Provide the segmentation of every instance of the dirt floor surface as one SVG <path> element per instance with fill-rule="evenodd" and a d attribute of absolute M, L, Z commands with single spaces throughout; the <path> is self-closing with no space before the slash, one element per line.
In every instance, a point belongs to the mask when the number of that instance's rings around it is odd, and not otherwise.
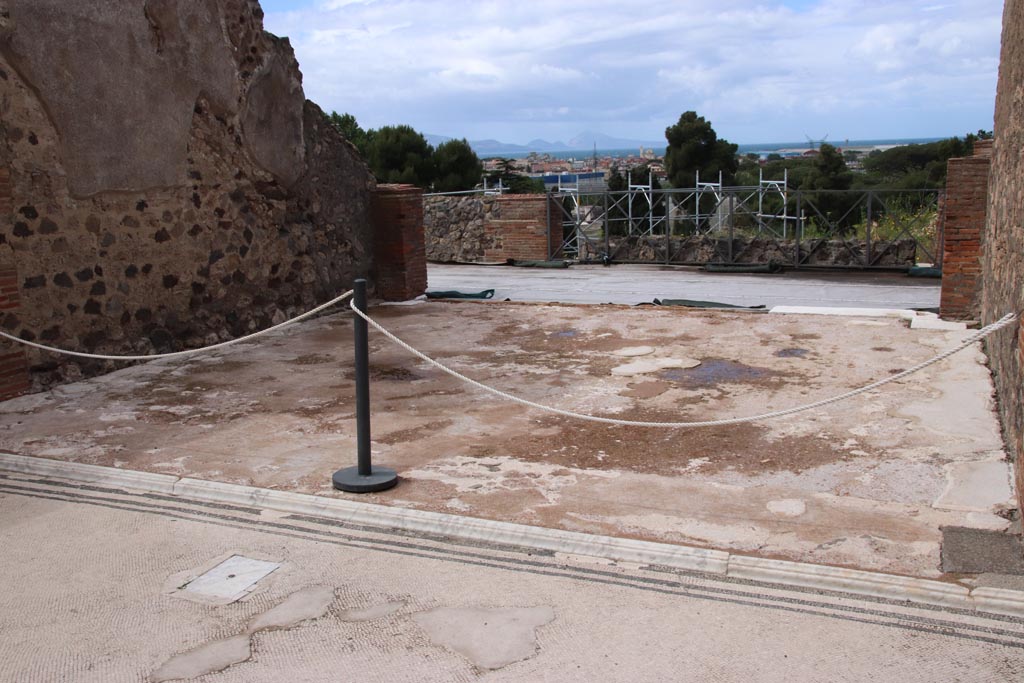
<path fill-rule="evenodd" d="M 939 576 L 940 526 L 1006 529 L 1012 494 L 984 357 L 977 346 L 909 378 L 828 408 L 771 421 L 701 429 L 642 428 L 575 421 L 488 397 L 407 354 L 377 333 L 370 332 L 374 462 L 399 470 L 400 486 L 379 494 L 356 496 L 331 489 L 332 471 L 355 463 L 352 321 L 346 311 L 213 354 L 144 364 L 0 404 L 0 448 L 13 453 L 194 477 L 573 530 L 687 544 L 782 558 L 925 576 Z M 751 415 L 826 398 L 898 372 L 958 343 L 966 333 L 911 329 L 900 319 L 791 315 L 648 307 L 429 302 L 372 308 L 374 318 L 429 355 L 480 381 L 538 402 L 584 413 L 639 420 L 706 420 Z"/>

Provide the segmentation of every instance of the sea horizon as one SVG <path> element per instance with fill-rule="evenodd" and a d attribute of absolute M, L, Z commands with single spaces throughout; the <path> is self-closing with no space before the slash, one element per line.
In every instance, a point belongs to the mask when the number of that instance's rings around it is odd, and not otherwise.
<path fill-rule="evenodd" d="M 949 138 L 943 137 L 925 137 L 921 138 L 902 138 L 847 140 L 829 140 L 823 141 L 840 148 L 890 147 L 934 142 Z M 765 154 L 778 153 L 782 150 L 805 150 L 817 145 L 822 141 L 803 141 L 738 144 L 738 154 Z M 595 156 L 595 149 L 582 149 L 550 152 L 535 152 L 540 155 L 546 155 L 554 159 L 586 159 Z M 640 154 L 640 146 L 628 148 L 620 148 L 596 149 L 597 157 L 626 157 Z M 480 155 L 482 159 L 505 158 L 522 159 L 534 152 L 518 151 L 501 154 Z M 655 154 L 664 155 L 664 148 L 654 148 Z"/>

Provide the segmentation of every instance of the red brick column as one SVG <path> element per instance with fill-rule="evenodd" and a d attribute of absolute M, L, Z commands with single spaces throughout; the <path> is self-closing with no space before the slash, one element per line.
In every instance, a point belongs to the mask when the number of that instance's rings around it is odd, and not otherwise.
<path fill-rule="evenodd" d="M 982 236 L 985 228 L 988 194 L 988 183 L 991 160 L 988 156 L 949 159 L 947 181 L 944 206 L 945 214 L 942 220 L 944 230 L 943 267 L 940 313 L 943 318 L 966 320 L 980 320 Z"/>
<path fill-rule="evenodd" d="M 504 195 L 495 199 L 497 206 L 495 212 L 501 219 L 489 219 L 485 222 L 484 232 L 492 238 L 493 247 L 485 250 L 484 256 L 485 260 L 547 260 L 549 255 L 548 232 L 548 195 L 526 194 L 522 195 Z M 553 211 L 558 211 L 557 207 L 553 207 Z M 556 218 L 560 215 L 553 213 Z"/>
<path fill-rule="evenodd" d="M 18 396 L 28 391 L 30 387 L 27 358 L 23 346 L 3 339 L 0 343 L 0 401 Z M 18 279 L 12 254 L 7 246 L 0 250 L 0 325 L 10 315 L 15 315 L 20 307 L 20 301 Z M 12 190 L 9 168 L 0 168 L 0 215 L 5 223 L 9 223 L 13 213 Z"/>
<path fill-rule="evenodd" d="M 370 213 L 374 244 L 374 275 L 373 280 L 376 295 L 387 300 L 409 300 L 425 292 L 427 285 L 426 261 L 423 216 L 423 189 L 410 185 L 386 185 L 378 185 L 371 198 Z"/>

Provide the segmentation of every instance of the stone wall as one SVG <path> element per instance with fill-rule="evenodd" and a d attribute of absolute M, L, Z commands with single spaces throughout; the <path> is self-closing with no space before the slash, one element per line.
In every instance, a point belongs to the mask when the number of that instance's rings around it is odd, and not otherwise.
<path fill-rule="evenodd" d="M 980 316 L 982 279 L 981 269 L 982 239 L 986 218 L 990 161 L 987 155 L 988 147 L 978 146 L 975 157 L 949 159 L 947 167 L 947 184 L 942 218 L 943 236 L 942 284 L 940 308 L 941 317 L 956 320 L 977 320 Z"/>
<path fill-rule="evenodd" d="M 799 259 L 797 255 L 798 243 L 793 240 L 766 239 L 755 237 L 736 237 L 732 239 L 710 235 L 674 237 L 666 241 L 665 236 L 647 237 L 612 237 L 607 246 L 613 262 L 698 264 L 717 263 L 746 264 L 750 265 L 775 263 L 786 266 L 799 262 L 803 266 L 828 267 L 860 267 L 864 263 L 867 244 L 862 240 L 804 240 L 799 243 Z M 873 265 L 877 267 L 906 268 L 914 265 L 917 245 L 914 239 L 872 242 Z M 606 245 L 600 239 L 597 243 L 584 245 L 580 255 L 581 260 L 601 261 Z"/>
<path fill-rule="evenodd" d="M 1024 0 L 1007 0 L 1004 6 L 1002 48 L 994 127 L 995 138 L 989 184 L 988 212 L 982 258 L 983 295 L 981 308 L 983 322 L 991 322 L 1011 311 L 1020 313 L 1024 308 Z M 986 345 L 995 381 L 999 407 L 1008 449 L 1016 460 L 1016 488 L 1020 505 L 1024 508 L 1024 418 L 1024 323 L 1019 323 L 1016 329 L 1003 330 L 992 337 Z"/>
<path fill-rule="evenodd" d="M 461 195 L 433 195 L 424 199 L 424 219 L 427 259 L 436 262 L 463 262 L 470 263 L 503 262 L 507 259 L 545 260 L 559 244 L 549 244 L 546 228 L 549 213 L 545 195 L 507 195 L 501 196 Z M 857 266 L 863 263 L 866 244 L 862 241 L 824 240 L 805 240 L 800 244 L 802 265 L 819 266 Z M 797 242 L 740 237 L 733 240 L 733 257 L 737 263 L 769 263 L 793 264 L 796 260 Z M 673 238 L 668 245 L 673 263 L 698 263 L 728 261 L 729 239 L 712 236 Z M 614 259 L 621 262 L 666 262 L 666 246 L 664 238 L 612 237 L 607 246 Z M 916 261 L 916 243 L 911 239 L 873 242 L 873 266 L 899 268 L 913 266 Z M 583 246 L 578 258 L 585 261 L 601 261 L 606 246 L 601 239 L 596 244 Z M 554 220 L 560 220 L 561 210 L 554 202 L 551 209 Z"/>
<path fill-rule="evenodd" d="M 0 201 L 0 243 L 12 250 L 20 291 L 20 310 L 0 312 L 0 329 L 56 346 L 110 354 L 168 351 L 230 338 L 279 322 L 347 289 L 355 276 L 368 274 L 372 259 L 369 199 L 375 182 L 356 152 L 328 123 L 319 108 L 304 99 L 299 69 L 288 41 L 263 32 L 261 7 L 253 0 L 110 0 L 100 3 L 75 3 L 64 0 L 0 0 L 0 168 L 9 170 L 10 204 Z M 35 387 L 116 367 L 110 364 L 82 363 L 32 350 L 28 352 Z"/>
<path fill-rule="evenodd" d="M 424 198 L 424 224 L 427 259 L 436 262 L 463 262 L 470 263 L 503 262 L 508 259 L 525 260 L 545 260 L 549 255 L 547 228 L 548 212 L 548 195 L 437 195 Z M 560 211 L 554 204 L 552 211 Z"/>

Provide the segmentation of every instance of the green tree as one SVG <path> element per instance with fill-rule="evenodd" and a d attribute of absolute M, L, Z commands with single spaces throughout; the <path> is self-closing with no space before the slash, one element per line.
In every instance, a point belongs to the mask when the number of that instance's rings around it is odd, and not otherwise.
<path fill-rule="evenodd" d="M 738 166 L 736 155 L 738 146 L 723 139 L 719 139 L 710 122 L 692 111 L 686 111 L 676 124 L 668 127 L 665 132 L 667 143 L 665 162 L 670 183 L 677 188 L 694 187 L 697 171 L 704 181 L 717 182 L 721 171 L 723 183 L 732 185 Z"/>
<path fill-rule="evenodd" d="M 806 196 L 816 211 L 807 212 L 824 232 L 830 232 L 838 236 L 847 234 L 860 218 L 859 213 L 852 210 L 859 200 L 859 194 L 846 192 L 853 185 L 853 175 L 848 168 L 841 152 L 831 144 L 822 143 L 811 165 L 811 170 L 802 184 L 802 189 L 813 191 Z"/>
<path fill-rule="evenodd" d="M 450 140 L 439 145 L 434 152 L 434 161 L 436 169 L 436 179 L 434 183 L 434 190 L 438 192 L 452 192 L 473 189 L 479 182 L 482 176 L 482 164 L 478 157 L 464 138 L 460 140 Z"/>
<path fill-rule="evenodd" d="M 806 189 L 833 190 L 845 190 L 850 189 L 853 179 L 852 173 L 848 169 L 842 154 L 832 144 L 822 143 L 812 163 L 812 169 L 802 186 Z"/>
<path fill-rule="evenodd" d="M 354 116 L 348 113 L 340 115 L 335 111 L 332 111 L 328 118 L 331 124 L 347 139 L 355 145 L 361 154 L 365 157 L 367 153 L 367 146 L 370 139 L 370 134 L 359 126 Z"/>
<path fill-rule="evenodd" d="M 383 183 L 405 183 L 427 188 L 433 183 L 436 173 L 433 148 L 421 134 L 408 125 L 386 126 L 372 132 L 367 147 L 367 161 L 377 180 Z"/>
<path fill-rule="evenodd" d="M 516 168 L 516 162 L 509 158 L 498 158 L 498 171 L 489 176 L 490 180 L 496 185 L 499 180 L 507 193 L 512 194 L 541 194 L 545 192 L 543 179 L 530 177 L 519 173 Z"/>

